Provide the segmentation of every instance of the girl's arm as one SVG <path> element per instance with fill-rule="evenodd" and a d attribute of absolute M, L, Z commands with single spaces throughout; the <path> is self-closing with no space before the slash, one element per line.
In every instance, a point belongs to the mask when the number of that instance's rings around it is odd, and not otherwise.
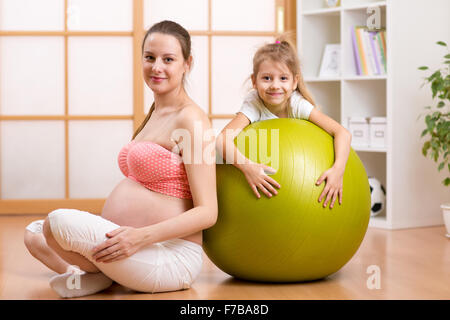
<path fill-rule="evenodd" d="M 216 141 L 217 151 L 227 164 L 232 164 L 237 168 L 242 171 L 246 178 L 255 195 L 260 199 L 260 195 L 258 189 L 263 192 L 266 196 L 271 197 L 273 192 L 276 196 L 277 192 L 274 186 L 280 189 L 280 185 L 273 179 L 266 174 L 266 172 L 275 173 L 274 169 L 266 165 L 253 162 L 245 157 L 238 149 L 234 143 L 234 139 L 244 128 L 250 124 L 249 119 L 244 114 L 239 112 L 234 119 L 229 122 L 218 136 Z"/>
<path fill-rule="evenodd" d="M 342 203 L 343 188 L 342 190 L 343 182 L 343 177 L 350 150 L 351 142 L 351 136 L 350 132 L 334 120 L 321 112 L 315 108 L 311 112 L 308 120 L 317 125 L 334 137 L 335 162 L 332 167 L 323 173 L 316 182 L 316 185 L 320 185 L 326 179 L 326 185 L 318 200 L 320 203 L 325 196 L 324 208 L 327 206 L 329 201 L 331 200 L 330 209 L 334 206 L 336 198 L 339 197 L 339 203 Z"/>

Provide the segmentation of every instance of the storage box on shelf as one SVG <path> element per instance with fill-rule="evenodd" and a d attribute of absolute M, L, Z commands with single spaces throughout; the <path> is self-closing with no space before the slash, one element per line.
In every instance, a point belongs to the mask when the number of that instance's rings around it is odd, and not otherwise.
<path fill-rule="evenodd" d="M 369 143 L 370 147 L 377 148 L 385 148 L 386 146 L 386 138 L 387 134 L 386 130 L 386 118 L 384 117 L 372 117 L 374 118 L 369 118 Z"/>
<path fill-rule="evenodd" d="M 369 136 L 369 125 L 366 118 L 362 117 L 349 117 L 348 129 L 352 135 L 352 145 L 354 148 L 363 147 L 369 147 L 370 143 Z"/>
<path fill-rule="evenodd" d="M 352 147 L 360 151 L 378 151 L 383 150 L 387 147 L 386 140 L 387 135 L 386 128 L 386 117 L 371 117 L 367 118 L 363 117 L 348 117 L 348 128 L 352 136 Z"/>

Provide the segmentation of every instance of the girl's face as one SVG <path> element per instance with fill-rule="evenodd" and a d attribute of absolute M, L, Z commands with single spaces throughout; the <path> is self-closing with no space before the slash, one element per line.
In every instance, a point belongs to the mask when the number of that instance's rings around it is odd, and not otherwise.
<path fill-rule="evenodd" d="M 283 63 L 270 60 L 264 60 L 260 65 L 256 76 L 252 75 L 253 86 L 257 91 L 260 97 L 268 108 L 272 107 L 276 108 L 281 106 L 285 107 L 288 100 L 293 91 L 297 88 L 298 76 L 294 76 L 287 66 Z"/>
<path fill-rule="evenodd" d="M 145 41 L 144 45 L 143 60 L 143 70 L 144 80 L 150 89 L 156 94 L 163 94 L 181 86 L 183 82 L 183 76 L 190 68 L 191 58 L 190 56 L 189 61 L 185 61 L 179 41 L 174 36 L 156 32 L 149 35 Z"/>

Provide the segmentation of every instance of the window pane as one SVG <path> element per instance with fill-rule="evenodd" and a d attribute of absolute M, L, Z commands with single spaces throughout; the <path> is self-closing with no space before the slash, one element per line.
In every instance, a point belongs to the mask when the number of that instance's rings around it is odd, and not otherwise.
<path fill-rule="evenodd" d="M 249 31 L 275 31 L 275 0 L 214 0 L 212 3 L 212 30 L 226 30 Z"/>
<path fill-rule="evenodd" d="M 176 22 L 188 30 L 208 30 L 208 0 L 193 0 L 189 1 L 183 0 L 145 0 L 144 5 L 144 27 L 147 29 L 157 22 L 164 20 L 171 20 Z"/>
<path fill-rule="evenodd" d="M 64 43 L 62 37 L 2 37 L 0 41 L 0 95 L 1 115 L 31 115 L 64 114 Z"/>
<path fill-rule="evenodd" d="M 38 30 L 54 31 L 57 30 L 64 30 L 64 0 L 0 0 L 0 30 L 16 30 L 14 31 L 25 30 L 29 31 Z"/>
<path fill-rule="evenodd" d="M 0 128 L 0 140 L 1 150 L 0 154 L 1 168 L 0 176 L 1 182 L 1 198 L 6 199 L 64 198 L 65 194 L 65 166 L 64 135 L 64 121 L 38 121 L 2 121 Z"/>
<path fill-rule="evenodd" d="M 125 178 L 118 167 L 118 155 L 122 147 L 131 140 L 132 134 L 132 121 L 128 120 L 105 120 L 101 121 L 73 121 L 69 122 L 69 171 L 70 193 L 71 198 L 106 198 L 119 181 Z"/>
<path fill-rule="evenodd" d="M 252 70 L 252 63 L 253 55 L 260 46 L 273 41 L 272 37 L 221 37 L 217 36 L 212 38 L 212 114 L 233 114 L 239 110 L 245 96 L 252 87 L 250 77 Z"/>
<path fill-rule="evenodd" d="M 67 17 L 67 24 L 68 30 L 79 30 L 102 31 L 132 31 L 132 13 L 133 5 L 132 0 L 68 0 Z"/>
<path fill-rule="evenodd" d="M 111 115 L 127 115 L 132 114 L 133 87 L 132 66 L 132 41 L 131 37 L 71 37 L 69 40 L 69 113 L 73 115 L 77 114 L 92 115 L 104 114 Z"/>

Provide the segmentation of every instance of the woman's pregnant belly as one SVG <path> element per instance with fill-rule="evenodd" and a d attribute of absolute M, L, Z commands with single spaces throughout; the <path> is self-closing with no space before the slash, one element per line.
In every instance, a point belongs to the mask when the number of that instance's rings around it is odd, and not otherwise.
<path fill-rule="evenodd" d="M 129 226 L 137 228 L 148 226 L 166 220 L 183 213 L 193 207 L 192 200 L 173 197 L 149 190 L 137 182 L 129 178 L 125 178 L 116 186 L 106 200 L 100 216 L 121 226 Z M 196 233 L 182 238 L 199 244 L 201 245 L 202 237 L 202 231 Z"/>

